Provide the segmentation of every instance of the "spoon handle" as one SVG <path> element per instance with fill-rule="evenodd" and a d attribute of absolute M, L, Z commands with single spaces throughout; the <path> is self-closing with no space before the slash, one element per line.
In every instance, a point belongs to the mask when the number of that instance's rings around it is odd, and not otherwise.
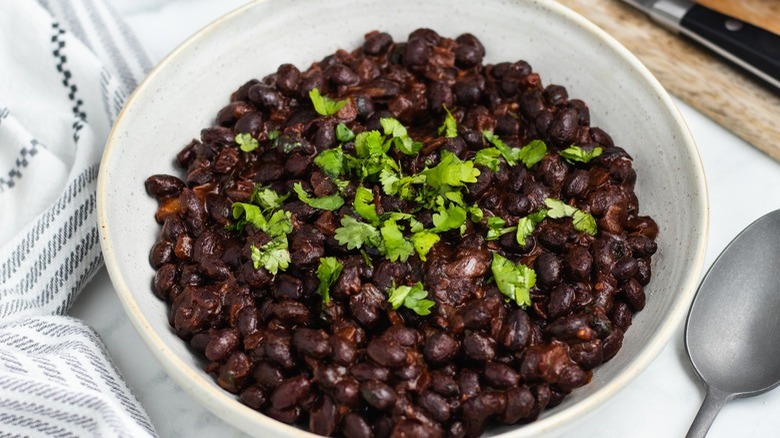
<path fill-rule="evenodd" d="M 704 438 L 718 413 L 723 406 L 732 398 L 731 394 L 708 386 L 705 398 L 685 438 Z"/>

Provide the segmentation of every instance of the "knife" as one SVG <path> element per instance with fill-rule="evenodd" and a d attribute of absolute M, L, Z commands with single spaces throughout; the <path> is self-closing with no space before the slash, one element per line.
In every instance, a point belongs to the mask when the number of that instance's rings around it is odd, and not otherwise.
<path fill-rule="evenodd" d="M 780 92 L 780 36 L 771 32 L 733 18 L 688 0 L 621 0 L 648 14 L 655 21 L 674 32 L 687 36 L 712 50 L 751 73 Z"/>

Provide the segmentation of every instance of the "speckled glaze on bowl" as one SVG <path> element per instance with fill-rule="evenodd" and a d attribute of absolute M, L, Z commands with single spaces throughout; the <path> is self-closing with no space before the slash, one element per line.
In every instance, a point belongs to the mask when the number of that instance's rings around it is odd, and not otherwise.
<path fill-rule="evenodd" d="M 172 378 L 211 411 L 234 426 L 256 436 L 312 436 L 306 432 L 271 419 L 241 404 L 235 397 L 217 386 L 196 358 L 168 325 L 166 304 L 152 295 L 150 283 L 154 274 L 147 257 L 160 229 L 153 217 L 157 203 L 145 193 L 143 182 L 149 174 L 181 172 L 173 166 L 173 156 L 204 127 L 211 125 L 217 111 L 228 102 L 229 94 L 246 80 L 272 73 L 282 63 L 292 63 L 303 68 L 340 48 L 352 49 L 362 43 L 362 34 L 375 29 L 387 31 L 397 40 L 406 40 L 409 31 L 427 26 L 450 38 L 469 31 L 481 39 L 487 50 L 486 62 L 527 60 L 544 82 L 565 85 L 571 97 L 584 100 L 590 106 L 592 125 L 603 128 L 634 157 L 641 213 L 653 215 L 660 227 L 659 250 L 653 261 L 654 278 L 647 289 L 647 307 L 637 315 L 625 338 L 623 348 L 614 359 L 596 369 L 591 383 L 573 392 L 562 404 L 544 412 L 538 421 L 527 425 L 491 427 L 489 435 L 528 437 L 561 432 L 623 388 L 658 355 L 690 306 L 703 262 L 708 224 L 706 183 L 697 149 L 681 117 L 668 95 L 638 60 L 604 32 L 575 13 L 551 1 L 437 0 L 423 2 L 407 0 L 336 0 L 325 2 L 298 0 L 265 0 L 248 4 L 209 25 L 177 48 L 152 72 L 131 97 L 115 125 L 104 154 L 98 182 L 98 206 L 102 249 L 111 279 L 135 328 Z"/>

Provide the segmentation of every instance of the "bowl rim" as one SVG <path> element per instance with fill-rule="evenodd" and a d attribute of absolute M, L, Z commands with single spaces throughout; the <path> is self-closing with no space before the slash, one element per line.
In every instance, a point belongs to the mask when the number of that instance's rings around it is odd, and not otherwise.
<path fill-rule="evenodd" d="M 100 242 L 105 263 L 112 283 L 127 315 L 138 334 L 168 375 L 183 389 L 214 414 L 230 425 L 250 434 L 257 434 L 256 426 L 273 429 L 287 436 L 306 437 L 319 436 L 273 419 L 242 404 L 231 394 L 215 386 L 169 349 L 141 311 L 119 267 L 111 237 L 111 229 L 106 208 L 108 169 L 106 165 L 117 148 L 118 136 L 127 108 L 131 107 L 148 85 L 171 61 L 225 24 L 259 4 L 270 0 L 252 0 L 209 23 L 182 42 L 155 66 L 127 99 L 109 134 L 102 157 L 97 182 L 97 207 Z M 681 288 L 666 319 L 649 339 L 645 348 L 633 359 L 632 363 L 587 398 L 565 409 L 512 430 L 501 433 L 502 437 L 534 436 L 557 429 L 560 424 L 567 424 L 594 412 L 642 373 L 660 353 L 682 322 L 694 297 L 703 267 L 709 231 L 709 197 L 704 170 L 700 154 L 687 124 L 669 94 L 641 61 L 613 37 L 574 10 L 552 0 L 530 0 L 535 4 L 574 23 L 595 36 L 630 65 L 655 93 L 673 118 L 682 136 L 679 140 L 693 158 L 696 191 L 701 194 L 694 210 L 698 214 L 700 234 L 696 238 L 696 246 L 690 268 L 681 283 Z M 517 3 L 521 0 L 513 0 L 509 3 Z"/>

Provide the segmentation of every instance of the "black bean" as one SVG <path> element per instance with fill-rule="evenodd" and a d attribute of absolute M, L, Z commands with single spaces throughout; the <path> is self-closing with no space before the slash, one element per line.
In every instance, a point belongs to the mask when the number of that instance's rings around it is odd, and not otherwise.
<path fill-rule="evenodd" d="M 454 337 L 447 333 L 443 332 L 437 332 L 427 337 L 423 349 L 423 354 L 428 361 L 435 363 L 444 363 L 454 358 L 459 348 L 459 343 Z"/>
<path fill-rule="evenodd" d="M 628 279 L 634 276 L 637 272 L 638 268 L 638 264 L 636 259 L 630 256 L 626 256 L 616 261 L 612 268 L 611 272 L 614 277 L 619 281 Z"/>
<path fill-rule="evenodd" d="M 280 108 L 283 103 L 282 98 L 279 93 L 267 85 L 263 84 L 254 84 L 249 90 L 248 98 L 262 109 L 271 110 Z"/>
<path fill-rule="evenodd" d="M 603 361 L 603 352 L 600 339 L 587 342 L 577 343 L 570 346 L 570 357 L 584 370 L 590 370 L 601 364 Z"/>
<path fill-rule="evenodd" d="M 310 412 L 309 423 L 309 427 L 312 432 L 324 436 L 330 436 L 334 434 L 338 426 L 340 418 L 338 407 L 330 396 L 324 395 L 320 400 L 313 408 Z"/>
<path fill-rule="evenodd" d="M 628 244 L 631 249 L 632 255 L 637 258 L 644 257 L 648 257 L 654 254 L 657 250 L 657 244 L 651 239 L 645 236 L 641 235 L 635 236 L 629 236 L 627 239 Z"/>
<path fill-rule="evenodd" d="M 145 188 L 148 194 L 158 199 L 169 197 L 179 196 L 182 190 L 185 187 L 185 183 L 175 176 L 167 175 L 152 175 L 145 180 Z"/>
<path fill-rule="evenodd" d="M 396 392 L 388 385 L 382 381 L 374 380 L 368 380 L 360 384 L 360 393 L 363 399 L 370 405 L 379 410 L 386 410 L 392 407 L 395 403 L 397 399 Z"/>
<path fill-rule="evenodd" d="M 329 335 L 322 329 L 317 330 L 306 328 L 297 328 L 293 336 L 293 344 L 300 353 L 316 359 L 322 359 L 330 355 L 332 351 L 329 341 Z"/>
<path fill-rule="evenodd" d="M 270 399 L 274 409 L 281 410 L 293 407 L 301 402 L 308 395 L 310 387 L 310 382 L 305 376 L 301 375 L 286 380 L 279 385 L 273 392 Z"/>
<path fill-rule="evenodd" d="M 484 375 L 487 383 L 496 388 L 508 388 L 516 386 L 520 380 L 520 375 L 511 367 L 502 363 L 492 362 L 485 363 Z"/>
<path fill-rule="evenodd" d="M 153 288 L 155 295 L 164 300 L 168 298 L 179 276 L 179 270 L 177 265 L 173 263 L 161 265 L 155 274 L 153 282 Z"/>
<path fill-rule="evenodd" d="M 558 284 L 561 280 L 562 265 L 560 260 L 555 254 L 544 252 L 536 260 L 534 264 L 538 282 L 543 286 L 548 287 L 552 287 Z"/>
<path fill-rule="evenodd" d="M 152 248 L 149 257 L 149 262 L 153 268 L 158 269 L 163 265 L 172 261 L 174 245 L 167 241 L 159 240 Z"/>
<path fill-rule="evenodd" d="M 340 404 L 354 409 L 359 407 L 361 403 L 360 398 L 359 384 L 355 379 L 345 378 L 338 382 L 335 386 L 333 394 L 336 401 Z"/>
<path fill-rule="evenodd" d="M 390 373 L 388 369 L 380 366 L 363 362 L 365 363 L 359 363 L 353 366 L 349 369 L 351 375 L 360 381 L 375 380 L 384 381 L 388 380 Z"/>
<path fill-rule="evenodd" d="M 564 258 L 563 265 L 565 274 L 574 281 L 583 281 L 590 278 L 593 260 L 591 254 L 587 249 L 580 246 L 573 246 L 569 251 Z"/>
<path fill-rule="evenodd" d="M 575 291 L 573 287 L 567 284 L 562 284 L 553 289 L 550 295 L 550 299 L 547 308 L 549 318 L 555 318 L 564 315 L 571 309 L 575 299 Z"/>
<path fill-rule="evenodd" d="M 477 332 L 473 332 L 463 337 L 463 350 L 466 356 L 477 361 L 488 361 L 493 359 L 496 355 L 495 348 L 495 341 L 491 338 Z"/>
<path fill-rule="evenodd" d="M 248 387 L 243 391 L 241 392 L 240 397 L 241 402 L 250 407 L 254 409 L 258 410 L 265 405 L 267 401 L 267 397 L 263 390 L 259 386 L 253 385 Z"/>
<path fill-rule="evenodd" d="M 276 86 L 281 92 L 290 97 L 294 97 L 298 94 L 300 85 L 299 85 L 301 74 L 298 68 L 291 64 L 281 64 L 277 70 L 276 81 Z"/>
<path fill-rule="evenodd" d="M 240 351 L 234 351 L 228 358 L 226 362 L 219 368 L 219 374 L 216 382 L 223 388 L 232 393 L 237 393 L 243 389 L 252 369 L 251 361 L 247 355 Z"/>
<path fill-rule="evenodd" d="M 577 131 L 579 116 L 577 110 L 569 108 L 558 112 L 558 113 L 553 119 L 549 129 L 549 134 L 554 141 L 561 145 L 568 145 L 574 142 Z"/>
<path fill-rule="evenodd" d="M 366 54 L 374 56 L 384 54 L 389 49 L 393 42 L 392 38 L 388 33 L 380 32 L 370 34 L 367 36 L 363 45 L 363 50 Z"/>
<path fill-rule="evenodd" d="M 220 361 L 229 355 L 238 347 L 239 341 L 239 336 L 237 331 L 231 328 L 227 328 L 212 333 L 205 349 L 205 355 L 209 360 L 216 361 Z"/>
<path fill-rule="evenodd" d="M 642 310 L 645 306 L 646 298 L 643 286 L 635 279 L 631 277 L 621 288 L 621 293 L 628 304 L 636 311 Z"/>
<path fill-rule="evenodd" d="M 523 349 L 530 342 L 532 333 L 532 324 L 526 312 L 521 310 L 514 310 L 509 315 L 505 323 L 502 327 L 498 340 L 503 347 L 511 351 L 517 351 Z"/>
<path fill-rule="evenodd" d="M 353 413 L 348 413 L 343 420 L 343 432 L 346 438 L 373 438 L 374 435 L 372 430 L 368 423 L 359 414 Z"/>

